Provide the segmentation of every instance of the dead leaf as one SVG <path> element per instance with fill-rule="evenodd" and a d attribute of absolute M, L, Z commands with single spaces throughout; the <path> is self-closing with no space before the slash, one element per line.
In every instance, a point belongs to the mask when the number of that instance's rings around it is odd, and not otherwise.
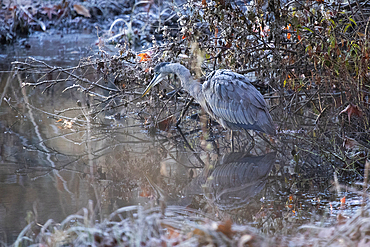
<path fill-rule="evenodd" d="M 141 192 L 139 194 L 140 197 L 145 197 L 147 198 L 151 196 L 151 191 L 149 187 L 147 186 L 142 186 L 141 188 Z"/>
<path fill-rule="evenodd" d="M 205 236 L 205 232 L 197 228 L 193 230 L 193 233 L 194 235 Z"/>
<path fill-rule="evenodd" d="M 339 213 L 337 217 L 338 223 L 340 225 L 345 224 L 348 218 Z"/>
<path fill-rule="evenodd" d="M 221 232 L 225 235 L 230 238 L 232 238 L 233 234 L 236 232 L 232 231 L 231 226 L 232 228 L 232 223 L 231 219 L 229 219 L 224 222 L 219 224 L 217 230 L 217 231 Z"/>
<path fill-rule="evenodd" d="M 289 198 L 289 203 L 292 203 L 293 201 L 293 195 L 290 195 Z"/>
<path fill-rule="evenodd" d="M 171 129 L 170 128 L 176 121 L 176 117 L 173 115 L 172 115 L 168 117 L 159 122 L 157 122 L 156 127 L 157 128 L 163 131 L 167 131 Z"/>
<path fill-rule="evenodd" d="M 203 7 L 207 7 L 207 3 L 206 0 L 202 0 L 202 2 L 201 2 L 203 6 Z"/>
<path fill-rule="evenodd" d="M 141 53 L 136 56 L 139 56 L 141 58 L 139 62 L 142 62 L 149 61 L 151 57 L 149 54 L 145 53 Z"/>
<path fill-rule="evenodd" d="M 85 7 L 81 5 L 75 4 L 73 6 L 75 11 L 79 14 L 84 16 L 88 18 L 92 18 L 91 17 L 89 10 Z"/>
<path fill-rule="evenodd" d="M 342 146 L 343 144 L 343 147 L 347 149 L 347 150 L 352 149 L 356 147 L 358 147 L 359 143 L 355 140 L 351 138 L 347 137 L 345 137 L 345 141 L 344 139 Z"/>
<path fill-rule="evenodd" d="M 167 227 L 167 238 L 170 239 L 176 239 L 180 236 L 180 232 L 172 227 Z"/>
<path fill-rule="evenodd" d="M 339 115 L 346 112 L 348 115 L 348 119 L 350 123 L 351 116 L 354 115 L 358 117 L 362 117 L 363 113 L 359 107 L 357 105 L 349 104 L 344 110 L 339 113 Z"/>
<path fill-rule="evenodd" d="M 55 122 L 59 123 L 62 122 L 61 130 L 62 129 L 71 129 L 73 127 L 74 121 L 71 120 L 71 121 L 63 119 L 59 119 L 59 120 Z"/>
<path fill-rule="evenodd" d="M 57 12 L 55 11 L 55 7 L 42 7 L 42 9 L 41 13 L 46 14 L 48 17 L 50 21 L 52 18 L 53 13 L 55 15 L 57 15 Z"/>
<path fill-rule="evenodd" d="M 345 205 L 346 199 L 345 195 L 344 197 L 340 199 L 341 205 L 341 207 L 344 207 Z"/>

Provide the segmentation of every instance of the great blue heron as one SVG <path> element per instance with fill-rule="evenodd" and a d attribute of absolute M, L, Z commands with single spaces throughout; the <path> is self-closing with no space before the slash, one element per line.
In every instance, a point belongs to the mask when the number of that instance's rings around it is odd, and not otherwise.
<path fill-rule="evenodd" d="M 189 70 L 184 66 L 178 63 L 172 63 L 162 62 L 154 68 L 155 76 L 144 91 L 143 96 L 154 86 L 158 84 L 167 74 L 175 74 L 180 78 L 182 87 L 195 99 L 210 116 L 220 123 L 223 127 L 231 130 L 250 129 L 263 132 L 272 135 L 276 134 L 274 123 L 269 113 L 268 107 L 262 95 L 250 82 L 245 76 L 228 70 L 216 70 L 209 74 L 202 85 L 199 81 L 192 78 Z"/>

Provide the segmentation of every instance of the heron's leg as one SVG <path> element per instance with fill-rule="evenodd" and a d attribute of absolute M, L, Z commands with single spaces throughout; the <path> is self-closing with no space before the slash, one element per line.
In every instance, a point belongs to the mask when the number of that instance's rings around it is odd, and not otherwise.
<path fill-rule="evenodd" d="M 193 97 L 186 105 L 183 109 L 177 122 L 176 123 L 176 127 L 178 127 L 181 122 L 182 119 L 189 107 L 192 103 L 193 103 L 194 99 Z"/>
<path fill-rule="evenodd" d="M 231 152 L 234 152 L 234 133 L 232 129 L 231 131 L 231 136 L 230 140 L 231 144 Z"/>

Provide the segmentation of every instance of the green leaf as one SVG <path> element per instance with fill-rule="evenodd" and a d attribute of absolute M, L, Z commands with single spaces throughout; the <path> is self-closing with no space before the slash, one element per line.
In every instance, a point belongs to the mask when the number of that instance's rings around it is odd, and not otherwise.
<path fill-rule="evenodd" d="M 330 19 L 326 19 L 331 22 L 334 27 L 336 26 L 334 20 Z"/>
<path fill-rule="evenodd" d="M 306 54 L 309 50 L 312 50 L 312 46 L 310 45 L 308 45 L 305 50 Z"/>
<path fill-rule="evenodd" d="M 306 27 L 301 27 L 304 29 L 312 33 L 314 33 L 312 30 Z"/>
<path fill-rule="evenodd" d="M 353 18 L 349 18 L 349 20 L 357 26 L 357 23 L 355 22 Z"/>
<path fill-rule="evenodd" d="M 346 32 L 349 27 L 352 27 L 352 25 L 350 22 L 349 25 L 348 23 L 344 29 L 343 33 L 347 33 Z"/>

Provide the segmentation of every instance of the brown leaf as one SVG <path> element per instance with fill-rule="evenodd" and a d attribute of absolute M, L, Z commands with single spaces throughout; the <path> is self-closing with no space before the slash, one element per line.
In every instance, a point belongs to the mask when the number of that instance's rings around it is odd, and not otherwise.
<path fill-rule="evenodd" d="M 337 217 L 338 223 L 340 225 L 345 224 L 348 218 L 344 216 L 340 213 L 339 213 Z"/>
<path fill-rule="evenodd" d="M 40 12 L 47 15 L 50 21 L 52 18 L 53 13 L 55 15 L 57 15 L 57 12 L 55 11 L 55 7 L 45 7 L 41 8 L 44 9 Z"/>
<path fill-rule="evenodd" d="M 205 236 L 205 232 L 197 228 L 193 230 L 193 233 L 194 235 Z"/>
<path fill-rule="evenodd" d="M 79 14 L 84 16 L 88 18 L 92 18 L 91 17 L 89 10 L 85 7 L 81 5 L 75 4 L 73 6 L 75 11 Z"/>
<path fill-rule="evenodd" d="M 167 238 L 170 239 L 176 239 L 180 236 L 180 232 L 172 227 L 168 227 L 167 230 Z"/>
<path fill-rule="evenodd" d="M 343 144 L 343 147 L 347 149 L 347 150 L 352 149 L 356 147 L 358 147 L 359 143 L 355 140 L 351 138 L 347 137 L 345 137 L 345 141 L 344 139 L 342 146 Z"/>
<path fill-rule="evenodd" d="M 350 119 L 352 115 L 354 115 L 358 117 L 362 117 L 363 113 L 359 107 L 357 105 L 349 104 L 344 110 L 339 113 L 339 115 L 346 112 L 348 115 L 348 119 L 350 123 Z"/>
<path fill-rule="evenodd" d="M 229 219 L 224 222 L 219 224 L 217 230 L 217 231 L 221 232 L 225 235 L 230 238 L 232 238 L 232 236 L 233 236 L 235 232 L 231 230 L 232 224 L 232 223 L 231 219 Z"/>
<path fill-rule="evenodd" d="M 225 46 L 225 48 L 230 48 L 232 45 L 232 43 L 228 41 Z"/>
<path fill-rule="evenodd" d="M 164 119 L 156 124 L 156 128 L 157 128 L 163 131 L 167 131 L 171 129 L 170 128 L 176 121 L 176 117 L 173 115 L 170 116 Z"/>
<path fill-rule="evenodd" d="M 151 192 L 150 188 L 146 186 L 142 186 L 141 188 L 141 192 L 139 194 L 140 197 L 145 197 L 147 198 L 151 196 L 152 195 Z"/>

